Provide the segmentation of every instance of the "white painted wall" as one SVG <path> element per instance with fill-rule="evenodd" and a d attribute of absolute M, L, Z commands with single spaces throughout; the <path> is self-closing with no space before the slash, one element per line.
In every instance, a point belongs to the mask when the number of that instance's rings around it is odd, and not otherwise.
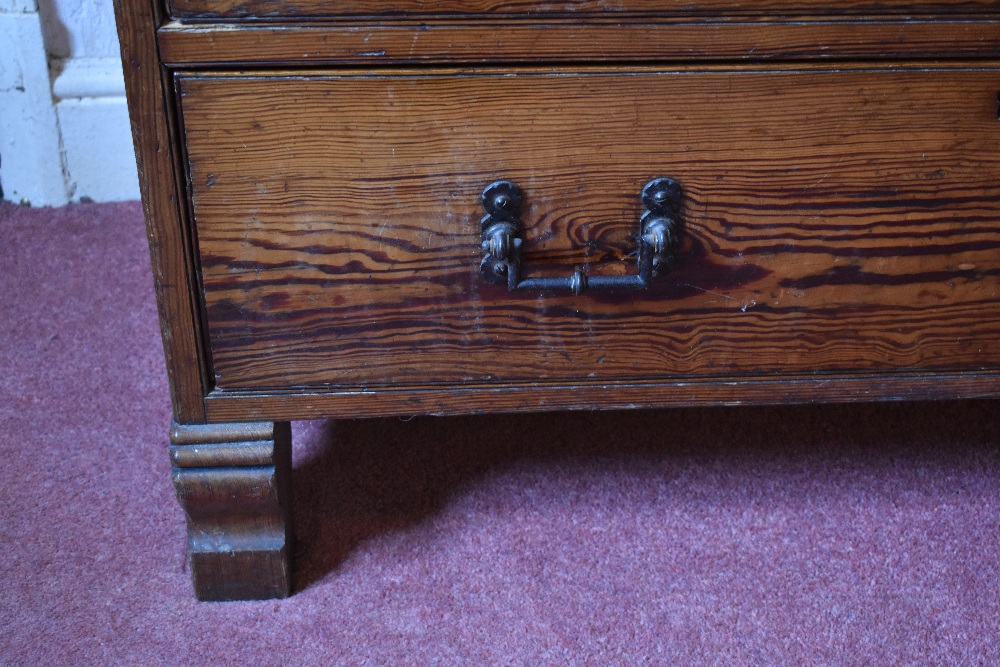
<path fill-rule="evenodd" d="M 82 199 L 113 201 L 137 198 L 139 193 L 111 0 L 0 0 L 0 183 L 6 200 L 30 202 L 34 205 L 59 205 Z M 4 35 L 13 35 L 16 39 L 6 40 Z"/>
<path fill-rule="evenodd" d="M 87 58 L 109 58 L 116 59 L 120 58 L 112 2 L 108 0 L 37 0 L 48 51 L 52 57 L 62 59 L 74 57 Z"/>
<path fill-rule="evenodd" d="M 48 204 L 65 203 L 66 195 L 57 120 L 50 89 L 50 81 L 39 15 L 34 0 L 0 0 L 0 185 L 5 199 L 15 201 L 31 201 Z"/>

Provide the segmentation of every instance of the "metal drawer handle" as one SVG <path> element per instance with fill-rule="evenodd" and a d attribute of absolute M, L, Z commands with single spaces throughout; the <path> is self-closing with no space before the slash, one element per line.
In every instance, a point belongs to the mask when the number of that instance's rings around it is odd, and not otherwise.
<path fill-rule="evenodd" d="M 640 288 L 648 287 L 653 277 L 670 268 L 673 259 L 671 249 L 676 240 L 682 191 L 680 184 L 673 179 L 661 177 L 649 181 L 642 190 L 642 200 L 646 208 L 639 222 L 638 274 L 625 276 L 587 276 L 579 267 L 568 277 L 522 277 L 521 247 L 523 226 L 518 215 L 523 195 L 520 187 L 509 181 L 496 181 L 487 186 L 482 194 L 482 202 L 487 214 L 481 221 L 483 258 L 480 269 L 482 277 L 491 284 L 507 284 L 509 290 L 570 290 L 578 295 L 587 289 Z"/>

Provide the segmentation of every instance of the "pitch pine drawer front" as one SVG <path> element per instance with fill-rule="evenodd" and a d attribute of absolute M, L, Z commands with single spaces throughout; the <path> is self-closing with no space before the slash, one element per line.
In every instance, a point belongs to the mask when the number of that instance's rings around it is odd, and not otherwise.
<path fill-rule="evenodd" d="M 777 14 L 842 16 L 901 13 L 910 15 L 957 13 L 996 10 L 996 2 L 992 0 L 841 0 L 759 0 L 749 3 L 732 0 L 616 0 L 612 2 L 604 0 L 428 0 L 302 0 L 292 3 L 281 0 L 167 0 L 171 15 L 183 19 L 263 19 L 417 15 L 424 18 L 455 16 L 516 16 L 545 17 L 572 16 L 576 18 L 614 15 L 685 16 L 773 16 Z"/>
<path fill-rule="evenodd" d="M 252 390 L 548 382 L 604 383 L 627 380 L 963 371 L 1000 369 L 1000 69 L 905 69 L 633 71 L 578 70 L 251 74 L 178 74 L 178 89 L 212 372 L 217 390 Z M 628 285 L 575 293 L 566 288 L 575 272 L 594 282 L 637 273 L 643 187 L 660 176 L 680 185 L 672 256 L 645 288 Z M 483 189 L 499 179 L 519 186 L 521 203 L 511 207 L 521 225 L 521 277 L 543 287 L 514 290 L 483 278 Z"/>

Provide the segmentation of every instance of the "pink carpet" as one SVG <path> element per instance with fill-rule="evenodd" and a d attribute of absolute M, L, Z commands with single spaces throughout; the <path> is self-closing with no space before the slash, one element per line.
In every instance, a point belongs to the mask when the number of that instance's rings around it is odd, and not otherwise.
<path fill-rule="evenodd" d="M 172 494 L 167 453 L 169 406 L 139 205 L 130 203 L 41 210 L 0 205 L 1 476 L 0 665 L 1000 665 L 1000 426 L 993 401 L 747 409 L 743 408 L 295 423 L 296 594 L 285 601 L 200 604 L 193 599 L 185 565 L 183 515 Z"/>

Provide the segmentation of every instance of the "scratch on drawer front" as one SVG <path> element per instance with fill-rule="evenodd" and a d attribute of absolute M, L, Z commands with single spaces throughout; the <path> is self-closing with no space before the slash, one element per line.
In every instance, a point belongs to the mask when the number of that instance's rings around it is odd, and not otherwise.
<path fill-rule="evenodd" d="M 711 290 L 700 287 L 699 286 L 685 283 L 679 283 L 682 285 L 688 287 L 707 293 L 724 298 L 730 300 L 735 301 L 738 300 L 734 297 Z M 744 311 L 746 306 L 744 304 Z"/>

